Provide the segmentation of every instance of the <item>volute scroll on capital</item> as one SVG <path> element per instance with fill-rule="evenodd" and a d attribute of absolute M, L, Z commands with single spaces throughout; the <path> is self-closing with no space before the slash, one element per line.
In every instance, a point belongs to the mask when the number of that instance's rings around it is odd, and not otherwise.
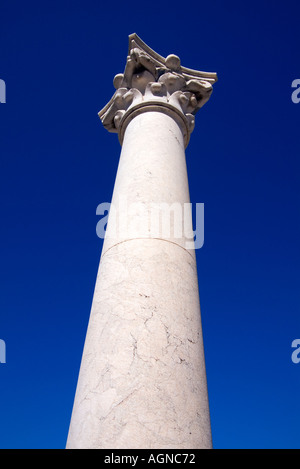
<path fill-rule="evenodd" d="M 159 55 L 148 46 L 135 34 L 130 34 L 129 39 L 129 47 L 126 65 L 124 72 L 116 75 L 113 82 L 116 91 L 105 107 L 99 112 L 99 116 L 105 128 L 111 132 L 118 132 L 121 145 L 127 124 L 137 114 L 151 110 L 163 112 L 173 116 L 182 129 L 186 146 L 188 142 L 190 134 L 193 130 L 195 122 L 195 114 L 209 99 L 212 92 L 212 84 L 217 81 L 216 73 L 197 71 L 181 66 L 180 59 L 176 55 L 172 54 L 165 58 Z"/>

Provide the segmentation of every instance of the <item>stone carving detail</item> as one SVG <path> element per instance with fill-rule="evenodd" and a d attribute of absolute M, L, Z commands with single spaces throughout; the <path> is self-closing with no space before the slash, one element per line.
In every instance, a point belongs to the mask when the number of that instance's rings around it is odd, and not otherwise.
<path fill-rule="evenodd" d="M 105 128 L 111 132 L 118 132 L 127 114 L 132 110 L 139 109 L 143 112 L 145 106 L 152 105 L 151 110 L 156 109 L 152 106 L 157 106 L 158 110 L 162 107 L 173 109 L 185 119 L 189 134 L 193 131 L 196 113 L 208 100 L 212 91 L 212 84 L 217 81 L 217 74 L 197 71 L 181 66 L 180 59 L 176 55 L 172 54 L 165 59 L 148 47 L 135 33 L 129 36 L 129 48 L 125 72 L 116 75 L 113 82 L 116 92 L 106 106 L 99 112 L 99 116 Z"/>

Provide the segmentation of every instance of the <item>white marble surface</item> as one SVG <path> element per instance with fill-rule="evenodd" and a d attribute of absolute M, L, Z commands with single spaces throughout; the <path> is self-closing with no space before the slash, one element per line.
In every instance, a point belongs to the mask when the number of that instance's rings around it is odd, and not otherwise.
<path fill-rule="evenodd" d="M 183 136 L 179 127 L 172 117 L 164 113 L 156 112 L 145 112 L 137 116 L 128 124 L 123 143 L 115 185 L 111 204 L 118 210 L 118 216 L 110 218 L 103 248 L 104 253 L 114 245 L 128 239 L 153 237 L 162 238 L 176 243 L 184 247 L 189 243 L 185 235 L 184 219 L 182 215 L 182 226 L 177 226 L 175 231 L 174 224 L 180 224 L 180 218 L 174 217 L 172 212 L 169 218 L 171 226 L 169 232 L 165 232 L 162 220 L 164 213 L 160 214 L 160 222 L 157 233 L 152 232 L 151 218 L 152 206 L 159 207 L 162 201 L 170 207 L 175 202 L 182 207 L 184 203 L 190 202 Z M 178 233 L 183 233 L 179 238 Z"/>
<path fill-rule="evenodd" d="M 210 447 L 211 441 L 205 370 L 196 265 L 194 251 L 185 249 L 185 238 L 148 239 L 142 221 L 129 239 L 121 230 L 116 238 L 107 238 L 104 243 L 82 363 L 67 447 L 110 448 L 187 448 Z M 128 204 L 138 200 L 147 204 L 152 201 L 179 202 L 189 202 L 189 194 L 183 140 L 180 129 L 172 118 L 161 112 L 142 113 L 131 121 L 126 130 L 112 201 L 117 204 L 119 197 L 128 195 Z M 139 216 L 133 212 L 132 216 L 135 220 Z"/>
<path fill-rule="evenodd" d="M 99 114 L 104 126 L 110 131 L 119 133 L 122 149 L 112 202 L 115 207 L 119 207 L 125 202 L 131 208 L 129 213 L 120 208 L 117 219 L 110 215 L 106 238 L 104 242 L 80 371 L 67 444 L 67 448 L 99 448 L 116 449 L 121 448 L 170 449 L 212 448 L 211 433 L 203 345 L 195 252 L 185 231 L 179 236 L 174 231 L 183 222 L 173 221 L 169 235 L 162 231 L 149 237 L 148 223 L 151 204 L 178 204 L 182 206 L 190 201 L 184 148 L 194 127 L 194 114 L 208 100 L 216 78 L 215 74 L 194 71 L 181 66 L 179 58 L 172 54 L 165 59 L 150 49 L 135 35 L 131 35 L 125 72 L 115 77 L 116 94 Z M 141 212 L 138 207 L 132 209 L 134 202 L 145 209 Z"/>
<path fill-rule="evenodd" d="M 147 239 L 124 242 L 110 249 L 102 258 L 97 281 L 88 331 L 85 345 L 68 443 L 68 448 L 211 448 L 210 425 L 198 295 L 197 276 L 194 256 L 178 245 L 162 240 Z"/>

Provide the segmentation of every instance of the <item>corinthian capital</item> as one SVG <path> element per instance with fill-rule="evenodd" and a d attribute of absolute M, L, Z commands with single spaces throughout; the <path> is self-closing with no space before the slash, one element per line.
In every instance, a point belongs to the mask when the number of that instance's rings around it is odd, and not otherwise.
<path fill-rule="evenodd" d="M 118 132 L 121 144 L 127 124 L 139 113 L 150 111 L 157 111 L 172 115 L 181 127 L 187 145 L 190 134 L 193 130 L 195 122 L 195 114 L 208 100 L 212 92 L 212 84 L 217 81 L 216 73 L 197 71 L 181 66 L 180 59 L 176 55 L 172 54 L 165 58 L 159 55 L 148 46 L 135 34 L 130 34 L 129 39 L 129 47 L 126 65 L 124 72 L 116 75 L 114 79 L 114 84 L 116 91 L 105 107 L 99 112 L 99 116 L 105 128 L 111 132 Z"/>

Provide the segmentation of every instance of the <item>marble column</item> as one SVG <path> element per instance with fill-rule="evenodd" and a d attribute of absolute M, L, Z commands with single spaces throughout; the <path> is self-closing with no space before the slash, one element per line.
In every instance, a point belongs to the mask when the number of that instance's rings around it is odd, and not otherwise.
<path fill-rule="evenodd" d="M 135 33 L 129 36 L 129 48 L 125 71 L 114 78 L 116 92 L 99 114 L 105 129 L 118 134 L 122 148 L 114 190 L 111 210 L 101 256 L 89 324 L 85 342 L 67 444 L 67 448 L 148 449 L 191 448 L 208 448 L 212 446 L 195 253 L 191 231 L 184 227 L 184 217 L 176 217 L 171 208 L 188 206 L 190 201 L 185 156 L 185 150 L 194 127 L 196 111 L 209 99 L 217 74 L 196 71 L 182 67 L 178 56 L 170 55 L 165 59 L 147 46 Z M 153 207 L 159 208 L 159 217 L 166 217 L 169 208 L 169 230 L 166 230 L 161 218 L 153 229 Z"/>

